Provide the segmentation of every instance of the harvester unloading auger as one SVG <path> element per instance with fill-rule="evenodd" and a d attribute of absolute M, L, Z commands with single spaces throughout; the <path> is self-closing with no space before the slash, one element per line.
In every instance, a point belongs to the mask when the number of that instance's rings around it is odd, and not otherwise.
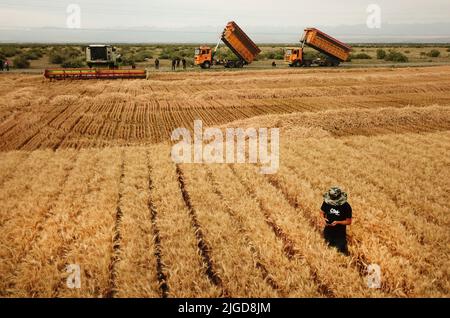
<path fill-rule="evenodd" d="M 46 69 L 44 72 L 44 77 L 50 79 L 131 79 L 139 79 L 147 77 L 146 70 L 142 69 L 119 69 L 120 55 L 116 54 L 116 48 L 109 45 L 91 45 L 86 48 L 86 63 L 90 68 L 58 68 Z"/>

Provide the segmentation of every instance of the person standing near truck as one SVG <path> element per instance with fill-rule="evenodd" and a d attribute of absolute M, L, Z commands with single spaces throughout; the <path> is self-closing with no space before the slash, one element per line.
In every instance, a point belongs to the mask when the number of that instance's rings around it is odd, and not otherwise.
<path fill-rule="evenodd" d="M 0 59 L 0 71 L 3 71 L 4 69 L 4 64 L 2 63 L 4 63 L 2 59 Z"/>
<path fill-rule="evenodd" d="M 182 64 L 183 70 L 186 70 L 186 67 L 187 63 L 185 58 L 183 56 L 182 62 L 181 60 Z"/>
<path fill-rule="evenodd" d="M 348 195 L 338 187 L 332 187 L 323 196 L 324 200 L 321 209 L 321 215 L 324 221 L 325 226 L 324 231 L 324 237 L 329 246 L 337 248 L 339 252 L 347 256 L 349 255 L 346 234 L 346 227 L 352 225 L 352 209 L 350 205 L 347 201 Z"/>
<path fill-rule="evenodd" d="M 175 71 L 176 69 L 176 60 L 174 57 L 172 60 L 172 71 Z"/>
<path fill-rule="evenodd" d="M 4 63 L 4 68 L 7 70 L 5 71 L 9 71 L 9 62 L 7 59 Z"/>
<path fill-rule="evenodd" d="M 156 58 L 154 62 L 155 64 L 155 69 L 158 70 L 159 70 L 159 68 L 160 62 L 158 58 Z"/>

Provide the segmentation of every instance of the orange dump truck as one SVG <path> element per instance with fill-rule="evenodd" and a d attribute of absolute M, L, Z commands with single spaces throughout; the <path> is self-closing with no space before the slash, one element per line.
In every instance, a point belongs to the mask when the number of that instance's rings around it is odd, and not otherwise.
<path fill-rule="evenodd" d="M 245 33 L 235 22 L 229 22 L 226 26 L 222 34 L 221 39 L 236 56 L 238 60 L 228 60 L 221 63 L 218 61 L 214 60 L 214 56 L 217 50 L 218 44 L 214 50 L 207 46 L 203 46 L 196 49 L 195 54 L 195 64 L 200 66 L 203 68 L 209 68 L 214 64 L 222 64 L 229 68 L 240 68 L 253 62 L 256 57 L 261 51 L 259 48 Z"/>
<path fill-rule="evenodd" d="M 306 28 L 302 40 L 302 48 L 288 48 L 285 52 L 285 60 L 291 67 L 311 66 L 313 63 L 321 66 L 338 66 L 341 62 L 345 62 L 349 58 L 352 48 L 349 46 L 334 38 L 315 28 Z M 304 48 L 306 45 L 320 52 L 326 56 L 326 59 L 309 60 L 304 58 Z"/>

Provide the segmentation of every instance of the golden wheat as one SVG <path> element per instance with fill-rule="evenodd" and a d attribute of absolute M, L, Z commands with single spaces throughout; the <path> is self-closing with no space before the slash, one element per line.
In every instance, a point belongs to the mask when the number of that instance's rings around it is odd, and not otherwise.
<path fill-rule="evenodd" d="M 11 74 L 0 79 L 0 260 L 0 297 L 407 297 L 448 297 L 450 293 L 449 189 L 450 185 L 450 88 L 449 67 L 444 67 L 388 69 L 285 70 L 233 72 L 158 74 L 149 81 L 74 81 L 47 82 L 36 76 Z M 204 126 L 233 127 L 275 127 L 281 129 L 280 168 L 276 175 L 260 175 L 258 165 L 177 165 L 170 160 L 170 134 L 175 127 L 193 128 L 194 119 L 202 119 Z M 337 183 L 349 191 L 355 221 L 348 231 L 350 257 L 344 257 L 324 244 L 319 210 L 323 192 Z M 381 289 L 368 288 L 366 279 L 369 264 L 379 264 L 382 272 Z M 72 264 L 80 265 L 81 289 L 70 289 L 65 281 L 71 276 L 66 267 Z"/>

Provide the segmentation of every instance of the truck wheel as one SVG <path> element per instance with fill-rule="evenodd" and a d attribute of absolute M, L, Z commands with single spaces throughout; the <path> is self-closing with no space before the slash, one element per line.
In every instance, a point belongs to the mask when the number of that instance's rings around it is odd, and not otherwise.
<path fill-rule="evenodd" d="M 312 63 L 312 61 L 310 60 L 306 60 L 303 62 L 303 66 L 306 67 L 311 67 Z"/>
<path fill-rule="evenodd" d="M 243 62 L 241 61 L 236 61 L 235 66 L 237 68 L 242 68 L 243 66 Z"/>
<path fill-rule="evenodd" d="M 301 62 L 297 60 L 294 64 L 294 67 L 301 67 L 302 66 Z"/>
<path fill-rule="evenodd" d="M 325 62 L 325 66 L 330 67 L 335 67 L 339 65 L 341 63 L 338 60 L 334 59 L 327 59 Z"/>
<path fill-rule="evenodd" d="M 207 69 L 209 69 L 211 67 L 211 63 L 208 61 L 207 61 L 202 64 L 202 68 Z"/>
<path fill-rule="evenodd" d="M 233 61 L 228 61 L 225 66 L 227 68 L 234 68 L 235 66 L 235 62 Z"/>

